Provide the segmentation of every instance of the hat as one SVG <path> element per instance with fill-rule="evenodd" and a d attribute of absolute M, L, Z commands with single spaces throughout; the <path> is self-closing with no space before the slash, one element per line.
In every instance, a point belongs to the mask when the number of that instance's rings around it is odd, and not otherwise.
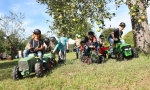
<path fill-rule="evenodd" d="M 41 31 L 39 29 L 35 29 L 33 33 L 36 34 L 41 34 Z"/>
<path fill-rule="evenodd" d="M 78 37 L 78 34 L 74 35 L 77 37 Z"/>

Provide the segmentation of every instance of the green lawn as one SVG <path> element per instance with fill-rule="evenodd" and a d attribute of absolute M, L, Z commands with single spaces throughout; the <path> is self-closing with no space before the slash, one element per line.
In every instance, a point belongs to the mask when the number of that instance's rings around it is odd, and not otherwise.
<path fill-rule="evenodd" d="M 13 81 L 11 77 L 12 67 L 17 64 L 17 60 L 13 61 L 0 61 L 0 90 L 41 90 L 48 90 L 52 89 L 57 90 L 63 89 L 61 90 L 74 90 L 79 89 L 86 90 L 90 90 L 111 89 L 109 90 L 116 89 L 139 89 L 141 90 L 146 89 L 144 90 L 150 89 L 150 56 L 146 56 L 142 54 L 140 54 L 140 58 L 127 61 L 127 60 L 120 62 L 116 62 L 116 60 L 115 59 L 111 59 L 107 62 L 103 64 L 97 64 L 87 65 L 87 64 L 75 59 L 75 53 L 71 53 L 67 54 L 67 60 L 65 64 L 60 65 L 56 68 L 52 70 L 52 73 L 48 74 L 50 73 L 45 74 L 43 78 L 38 78 L 33 75 L 32 75 L 21 80 L 15 81 Z"/>

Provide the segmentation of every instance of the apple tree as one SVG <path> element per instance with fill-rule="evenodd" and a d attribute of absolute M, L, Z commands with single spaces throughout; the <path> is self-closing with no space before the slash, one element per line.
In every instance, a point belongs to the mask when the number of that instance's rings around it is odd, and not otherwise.
<path fill-rule="evenodd" d="M 61 30 L 66 33 L 72 33 L 77 31 L 79 30 L 74 28 L 81 26 L 79 25 L 83 25 L 85 28 L 85 23 L 89 22 L 92 26 L 95 22 L 99 27 L 97 30 L 99 31 L 105 27 L 105 23 L 104 20 L 107 19 L 111 20 L 112 17 L 116 15 L 115 14 L 114 12 L 110 12 L 111 7 L 110 4 L 111 3 L 116 5 L 116 9 L 120 7 L 122 4 L 126 4 L 129 7 L 130 11 L 132 25 L 134 42 L 135 47 L 141 50 L 148 52 L 150 44 L 150 39 L 148 23 L 147 16 L 146 8 L 149 7 L 149 0 L 38 0 L 36 1 L 46 5 L 47 5 L 47 13 L 53 17 L 54 19 L 53 29 L 54 28 L 60 30 Z M 66 29 L 61 29 L 64 28 Z"/>

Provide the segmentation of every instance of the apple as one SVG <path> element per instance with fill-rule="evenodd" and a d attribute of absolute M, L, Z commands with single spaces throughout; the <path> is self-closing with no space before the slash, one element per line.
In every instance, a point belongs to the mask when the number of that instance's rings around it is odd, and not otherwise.
<path fill-rule="evenodd" d="M 101 31 L 100 28 L 97 28 L 97 31 L 100 32 Z"/>
<path fill-rule="evenodd" d="M 76 7 L 73 5 L 71 5 L 71 8 L 74 9 Z"/>
<path fill-rule="evenodd" d="M 83 16 L 86 12 L 84 11 L 82 12 Z"/>
<path fill-rule="evenodd" d="M 133 8 L 135 7 L 131 7 L 131 10 L 135 9 Z"/>
<path fill-rule="evenodd" d="M 75 22 L 77 20 L 74 18 L 71 20 Z"/>
<path fill-rule="evenodd" d="M 92 6 L 92 3 L 90 3 L 90 6 Z"/>
<path fill-rule="evenodd" d="M 102 22 L 97 22 L 97 25 L 100 25 L 101 23 Z"/>
<path fill-rule="evenodd" d="M 98 8 L 101 8 L 103 6 L 99 5 L 98 4 Z"/>
<path fill-rule="evenodd" d="M 141 23 L 143 21 L 140 19 L 139 18 L 138 23 Z"/>
<path fill-rule="evenodd" d="M 62 15 L 61 15 L 57 18 L 62 19 Z"/>
<path fill-rule="evenodd" d="M 81 38 L 81 35 L 78 35 L 78 38 Z"/>
<path fill-rule="evenodd" d="M 57 33 L 60 34 L 60 32 Z"/>
<path fill-rule="evenodd" d="M 132 16 L 135 16 L 136 14 L 137 13 L 132 13 Z"/>
<path fill-rule="evenodd" d="M 143 21 L 145 19 L 147 18 L 144 16 L 141 17 Z"/>

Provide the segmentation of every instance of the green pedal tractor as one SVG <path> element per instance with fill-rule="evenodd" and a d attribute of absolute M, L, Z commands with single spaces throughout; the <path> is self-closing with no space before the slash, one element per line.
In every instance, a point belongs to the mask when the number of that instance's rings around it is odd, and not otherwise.
<path fill-rule="evenodd" d="M 122 44 L 119 42 L 120 43 L 115 43 L 114 45 L 113 52 L 114 56 L 111 58 L 116 58 L 118 62 L 119 61 L 120 61 L 124 60 L 124 58 L 130 59 L 131 58 L 138 58 L 138 53 L 136 49 L 131 47 L 131 45 L 129 44 Z M 108 54 L 110 51 L 111 50 L 107 50 Z"/>
<path fill-rule="evenodd" d="M 43 55 L 43 65 L 41 65 L 39 58 L 41 57 L 35 57 L 37 56 L 33 53 L 32 53 L 28 55 L 29 56 L 18 61 L 18 65 L 13 67 L 12 74 L 13 80 L 17 80 L 23 78 L 23 76 L 26 76 L 32 74 L 30 73 L 35 73 L 36 76 L 39 77 L 43 76 L 45 70 L 46 71 L 50 71 L 52 67 L 56 66 L 56 64 L 57 64 L 55 59 L 55 55 L 50 53 L 47 53 Z"/>

